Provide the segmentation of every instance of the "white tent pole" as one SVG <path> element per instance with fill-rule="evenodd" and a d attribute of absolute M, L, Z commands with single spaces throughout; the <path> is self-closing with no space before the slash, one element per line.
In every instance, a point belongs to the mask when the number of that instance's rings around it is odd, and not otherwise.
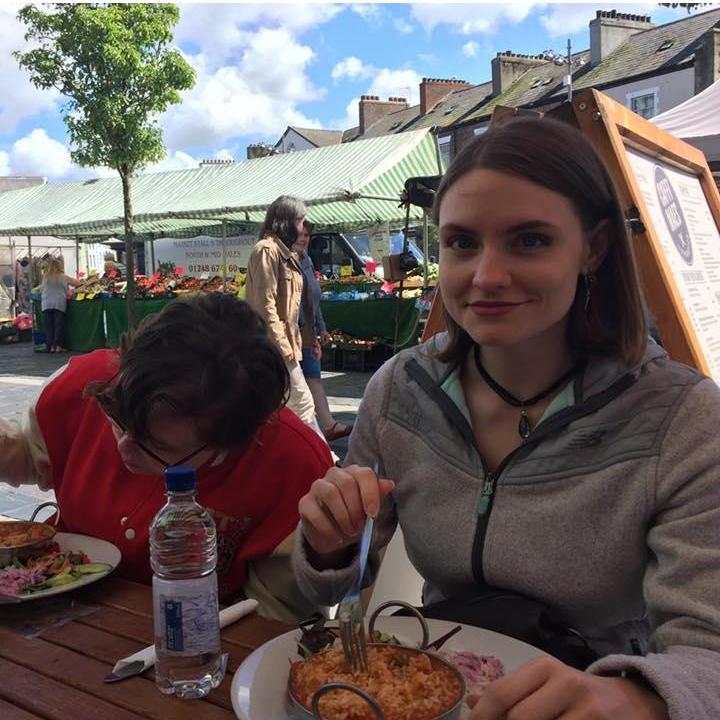
<path fill-rule="evenodd" d="M 75 240 L 76 242 L 75 248 L 76 270 L 76 278 L 80 270 L 80 241 L 78 236 Z"/>
<path fill-rule="evenodd" d="M 428 235 L 429 229 L 428 216 L 427 209 L 423 208 L 423 251 L 424 259 L 423 282 L 424 289 L 427 289 L 428 285 L 428 277 L 429 247 L 429 239 Z"/>
<path fill-rule="evenodd" d="M 32 250 L 32 245 L 31 236 L 27 235 L 28 256 L 29 260 L 29 273 L 30 285 L 31 289 L 35 286 L 33 276 Z"/>
<path fill-rule="evenodd" d="M 151 261 L 151 265 L 152 273 L 153 275 L 156 271 L 155 249 L 154 247 L 155 237 L 151 235 L 150 241 Z"/>
<path fill-rule="evenodd" d="M 226 292 L 227 270 L 226 242 L 227 236 L 227 225 L 225 219 L 222 222 L 222 243 L 223 265 L 223 292 Z"/>

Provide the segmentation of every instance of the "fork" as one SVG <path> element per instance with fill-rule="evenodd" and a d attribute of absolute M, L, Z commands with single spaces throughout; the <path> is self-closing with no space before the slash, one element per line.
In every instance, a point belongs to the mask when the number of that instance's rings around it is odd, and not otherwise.
<path fill-rule="evenodd" d="M 362 580 L 364 576 L 374 527 L 374 520 L 371 516 L 367 516 L 360 543 L 359 562 L 359 570 L 350 591 L 340 602 L 337 615 L 340 632 L 340 638 L 345 657 L 353 674 L 367 671 L 367 659 L 366 636 L 364 621 L 364 616 L 360 600 L 360 592 Z M 377 463 L 373 469 L 378 473 Z"/>

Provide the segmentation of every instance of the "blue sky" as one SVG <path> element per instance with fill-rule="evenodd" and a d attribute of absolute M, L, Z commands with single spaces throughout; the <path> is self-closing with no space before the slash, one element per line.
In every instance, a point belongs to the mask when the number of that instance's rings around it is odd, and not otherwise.
<path fill-rule="evenodd" d="M 184 95 L 184 102 L 160 118 L 169 156 L 151 171 L 191 167 L 204 158 L 244 158 L 246 145 L 253 142 L 275 142 L 287 125 L 344 129 L 357 124 L 357 102 L 361 94 L 408 97 L 412 104 L 418 101 L 418 86 L 422 77 L 456 77 L 476 84 L 490 79 L 490 60 L 498 50 L 533 54 L 549 49 L 563 52 L 569 36 L 576 51 L 589 47 L 588 22 L 599 8 L 650 15 L 657 24 L 687 16 L 684 9 L 660 8 L 657 3 L 518 3 L 410 4 L 180 4 L 181 18 L 175 34 L 177 44 L 197 71 L 196 87 Z M 52 182 L 108 173 L 104 169 L 79 169 L 71 163 L 59 107 L 62 100 L 56 93 L 34 89 L 11 55 L 14 49 L 25 49 L 22 26 L 14 19 L 20 4 L 2 3 L 0 15 L 0 175 L 46 175 Z"/>

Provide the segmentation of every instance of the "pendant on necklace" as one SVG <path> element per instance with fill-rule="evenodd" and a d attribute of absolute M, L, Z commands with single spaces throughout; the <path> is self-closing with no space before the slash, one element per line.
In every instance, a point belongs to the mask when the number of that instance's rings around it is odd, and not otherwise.
<path fill-rule="evenodd" d="M 528 418 L 525 409 L 521 410 L 521 415 L 518 426 L 518 430 L 520 437 L 524 439 L 524 440 L 528 439 L 531 433 L 531 429 L 530 422 Z"/>

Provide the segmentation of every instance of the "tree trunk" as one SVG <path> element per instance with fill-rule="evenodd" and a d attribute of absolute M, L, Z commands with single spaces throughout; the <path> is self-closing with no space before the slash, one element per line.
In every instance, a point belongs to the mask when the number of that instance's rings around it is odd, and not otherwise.
<path fill-rule="evenodd" d="M 124 210 L 124 219 L 126 254 L 127 281 L 126 290 L 126 296 L 128 327 L 129 331 L 135 329 L 136 325 L 135 288 L 134 236 L 131 191 L 131 181 L 130 172 L 121 170 L 120 174 L 122 182 Z"/>

